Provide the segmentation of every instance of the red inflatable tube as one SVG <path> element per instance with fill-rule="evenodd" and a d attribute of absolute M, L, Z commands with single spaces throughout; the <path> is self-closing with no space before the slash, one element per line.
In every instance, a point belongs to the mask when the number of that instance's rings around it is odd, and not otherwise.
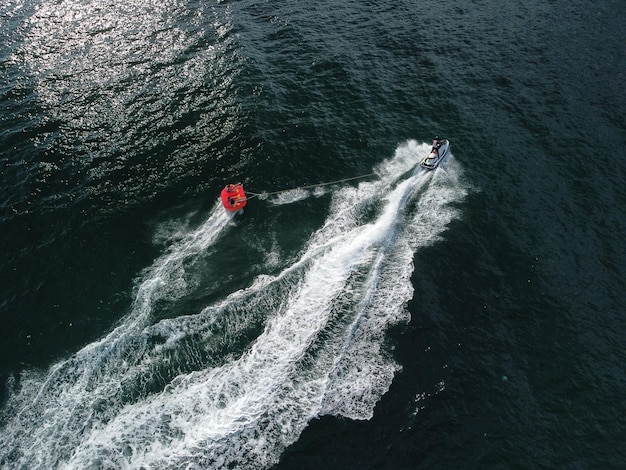
<path fill-rule="evenodd" d="M 230 184 L 225 187 L 221 192 L 221 200 L 223 205 L 226 210 L 234 212 L 239 210 L 243 208 L 246 204 L 247 200 L 243 186 L 240 182 L 236 184 Z"/>

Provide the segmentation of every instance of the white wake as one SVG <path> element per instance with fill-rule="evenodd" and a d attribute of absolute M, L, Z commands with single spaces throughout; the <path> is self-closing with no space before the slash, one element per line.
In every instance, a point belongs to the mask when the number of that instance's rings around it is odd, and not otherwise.
<path fill-rule="evenodd" d="M 313 234 L 297 260 L 277 275 L 262 275 L 252 280 L 249 286 L 205 307 L 195 314 L 156 321 L 151 316 L 158 301 L 183 297 L 191 288 L 186 285 L 185 264 L 215 242 L 231 219 L 217 207 L 205 224 L 171 247 L 145 274 L 137 289 L 132 311 L 114 331 L 43 374 L 22 377 L 20 390 L 11 396 L 3 412 L 5 423 L 0 439 L 0 464 L 17 468 L 266 468 L 276 463 L 285 447 L 297 440 L 310 419 L 326 414 L 369 420 L 377 402 L 388 389 L 398 366 L 384 348 L 384 335 L 389 326 L 410 319 L 405 305 L 412 297 L 413 258 L 420 248 L 437 240 L 451 220 L 460 215 L 454 205 L 465 196 L 459 166 L 451 154 L 442 168 L 430 173 L 415 166 L 420 156 L 427 154 L 428 145 L 409 141 L 377 169 L 378 180 L 334 191 L 330 212 L 323 226 Z"/>

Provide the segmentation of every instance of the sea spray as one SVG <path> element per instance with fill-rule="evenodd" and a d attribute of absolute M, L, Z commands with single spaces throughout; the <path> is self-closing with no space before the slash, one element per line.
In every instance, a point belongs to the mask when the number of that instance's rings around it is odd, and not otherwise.
<path fill-rule="evenodd" d="M 398 367 L 384 347 L 384 334 L 390 325 L 409 320 L 406 304 L 414 294 L 410 281 L 413 257 L 420 247 L 434 242 L 459 211 L 450 206 L 465 196 L 453 158 L 448 169 L 431 172 L 414 168 L 425 146 L 410 142 L 398 148 L 394 157 L 379 167 L 380 178 L 333 192 L 330 211 L 324 224 L 312 236 L 295 262 L 273 275 L 264 274 L 250 280 L 248 287 L 235 291 L 189 315 L 157 320 L 150 315 L 157 300 L 182 298 L 196 288 L 186 281 L 185 262 L 201 255 L 220 238 L 232 220 L 216 208 L 206 222 L 177 241 L 142 275 L 131 311 L 109 335 L 89 345 L 42 376 L 25 374 L 19 391 L 10 397 L 3 420 L 1 461 L 34 468 L 84 468 L 89 466 L 175 468 L 190 466 L 209 467 L 266 468 L 277 462 L 284 448 L 295 441 L 311 419 L 324 414 L 342 415 L 354 419 L 370 419 L 377 401 L 387 391 Z"/>

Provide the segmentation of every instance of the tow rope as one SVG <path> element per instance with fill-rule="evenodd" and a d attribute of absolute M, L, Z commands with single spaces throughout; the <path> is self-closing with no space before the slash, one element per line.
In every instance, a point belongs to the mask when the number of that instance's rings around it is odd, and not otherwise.
<path fill-rule="evenodd" d="M 362 179 L 376 175 L 376 173 L 371 173 L 367 174 L 333 181 L 320 183 L 301 186 L 296 187 L 292 188 L 269 192 L 256 193 L 249 191 L 245 192 L 250 195 L 247 199 L 251 199 L 255 197 L 265 197 L 279 194 L 291 191 L 302 189 L 309 189 L 331 185 L 359 179 Z"/>

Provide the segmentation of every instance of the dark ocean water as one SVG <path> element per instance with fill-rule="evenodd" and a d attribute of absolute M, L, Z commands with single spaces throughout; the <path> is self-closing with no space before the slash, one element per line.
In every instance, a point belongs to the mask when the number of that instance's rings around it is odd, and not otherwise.
<path fill-rule="evenodd" d="M 9 469 L 230 468 L 320 469 L 511 468 L 624 468 L 626 425 L 626 253 L 622 247 L 626 224 L 626 49 L 626 4 L 621 1 L 422 1 L 354 2 L 10 0 L 0 5 L 0 277 L 0 467 Z M 222 185 L 241 180 L 253 197 L 242 215 L 228 216 L 217 202 Z M 432 173 L 417 167 L 435 133 L 451 140 L 452 154 Z"/>

